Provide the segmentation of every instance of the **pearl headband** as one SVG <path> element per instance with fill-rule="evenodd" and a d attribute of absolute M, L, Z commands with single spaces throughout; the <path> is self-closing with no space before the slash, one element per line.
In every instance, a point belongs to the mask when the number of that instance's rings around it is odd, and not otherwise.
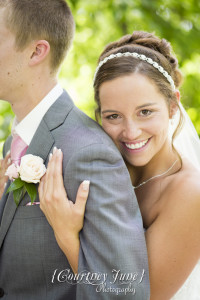
<path fill-rule="evenodd" d="M 164 68 L 150 58 L 149 58 L 142 54 L 139 54 L 135 52 L 131 53 L 132 52 L 127 52 L 123 53 L 111 54 L 110 56 L 106 57 L 101 61 L 100 61 L 99 65 L 98 65 L 94 75 L 94 79 L 93 82 L 95 82 L 96 76 L 101 66 L 107 62 L 107 61 L 112 59 L 114 58 L 127 57 L 131 57 L 145 61 L 150 64 L 155 68 L 161 73 L 162 73 L 165 78 L 167 79 L 171 86 L 173 90 L 175 90 L 175 86 L 174 82 L 172 78 L 168 73 L 168 72 L 164 70 Z"/>

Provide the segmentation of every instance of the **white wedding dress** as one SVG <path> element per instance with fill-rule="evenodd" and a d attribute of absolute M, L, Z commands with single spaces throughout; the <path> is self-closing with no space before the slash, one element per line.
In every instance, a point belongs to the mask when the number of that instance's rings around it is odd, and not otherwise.
<path fill-rule="evenodd" d="M 200 261 L 199 261 L 183 285 L 180 289 L 171 299 L 172 300 L 200 300 Z"/>

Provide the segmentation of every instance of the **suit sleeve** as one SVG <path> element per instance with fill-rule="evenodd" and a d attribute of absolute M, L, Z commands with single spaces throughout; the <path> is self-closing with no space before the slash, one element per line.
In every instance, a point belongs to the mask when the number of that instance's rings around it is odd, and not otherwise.
<path fill-rule="evenodd" d="M 3 157 L 4 159 L 7 153 L 10 149 L 11 146 L 12 136 L 9 136 L 6 140 L 3 146 Z"/>
<path fill-rule="evenodd" d="M 69 198 L 75 200 L 79 184 L 84 180 L 90 180 L 90 190 L 85 213 L 84 226 L 80 234 L 79 270 L 78 272 L 79 276 L 77 286 L 77 300 L 116 299 L 136 299 L 144 300 L 149 299 L 149 287 L 148 266 L 146 246 L 142 220 L 137 201 L 131 183 L 128 171 L 120 154 L 114 148 L 106 146 L 102 144 L 93 144 L 82 149 L 73 155 L 66 167 L 64 176 Z"/>
<path fill-rule="evenodd" d="M 5 148 L 5 144 L 4 142 L 3 149 L 3 158 L 5 158 L 6 153 Z"/>

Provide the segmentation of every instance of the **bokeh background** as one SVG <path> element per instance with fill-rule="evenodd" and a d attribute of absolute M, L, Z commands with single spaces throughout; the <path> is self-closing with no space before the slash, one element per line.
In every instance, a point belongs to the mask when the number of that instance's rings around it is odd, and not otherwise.
<path fill-rule="evenodd" d="M 59 80 L 61 84 L 69 93 L 78 107 L 91 117 L 94 118 L 94 112 L 95 106 L 94 102 L 92 82 L 98 58 L 106 44 L 119 38 L 125 34 L 131 33 L 135 30 L 141 30 L 153 32 L 159 36 L 170 41 L 172 45 L 179 62 L 179 65 L 184 76 L 184 80 L 181 90 L 181 100 L 195 126 L 198 133 L 200 136 L 200 0 L 194 0 L 133 0 L 68 0 L 76 22 L 76 31 L 74 43 L 61 69 L 59 76 Z M 4 141 L 10 133 L 13 116 L 10 105 L 3 101 L 0 101 L 0 152 Z"/>

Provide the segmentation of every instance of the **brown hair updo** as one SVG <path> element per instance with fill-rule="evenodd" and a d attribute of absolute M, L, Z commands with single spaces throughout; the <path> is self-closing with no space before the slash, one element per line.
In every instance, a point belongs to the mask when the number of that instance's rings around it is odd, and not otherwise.
<path fill-rule="evenodd" d="M 178 63 L 176 57 L 172 55 L 172 51 L 170 43 L 164 39 L 160 39 L 151 33 L 140 31 L 134 31 L 133 34 L 126 35 L 117 41 L 107 45 L 101 55 L 100 55 L 98 63 L 112 54 L 128 52 L 137 52 L 138 54 L 142 54 L 156 62 L 171 76 L 174 81 L 175 87 L 178 88 L 182 80 L 182 75 L 178 68 Z M 176 96 L 170 84 L 164 76 L 154 67 L 150 64 L 137 58 L 129 57 L 120 57 L 109 60 L 101 66 L 96 75 L 94 83 L 95 99 L 98 108 L 95 111 L 96 120 L 99 121 L 101 110 L 101 106 L 99 96 L 99 88 L 102 83 L 113 79 L 122 76 L 133 73 L 138 73 L 147 77 L 154 82 L 158 89 L 164 96 L 168 104 L 174 102 L 178 105 Z M 173 138 L 181 126 L 183 117 L 180 111 L 180 120 L 176 130 L 173 136 Z"/>

